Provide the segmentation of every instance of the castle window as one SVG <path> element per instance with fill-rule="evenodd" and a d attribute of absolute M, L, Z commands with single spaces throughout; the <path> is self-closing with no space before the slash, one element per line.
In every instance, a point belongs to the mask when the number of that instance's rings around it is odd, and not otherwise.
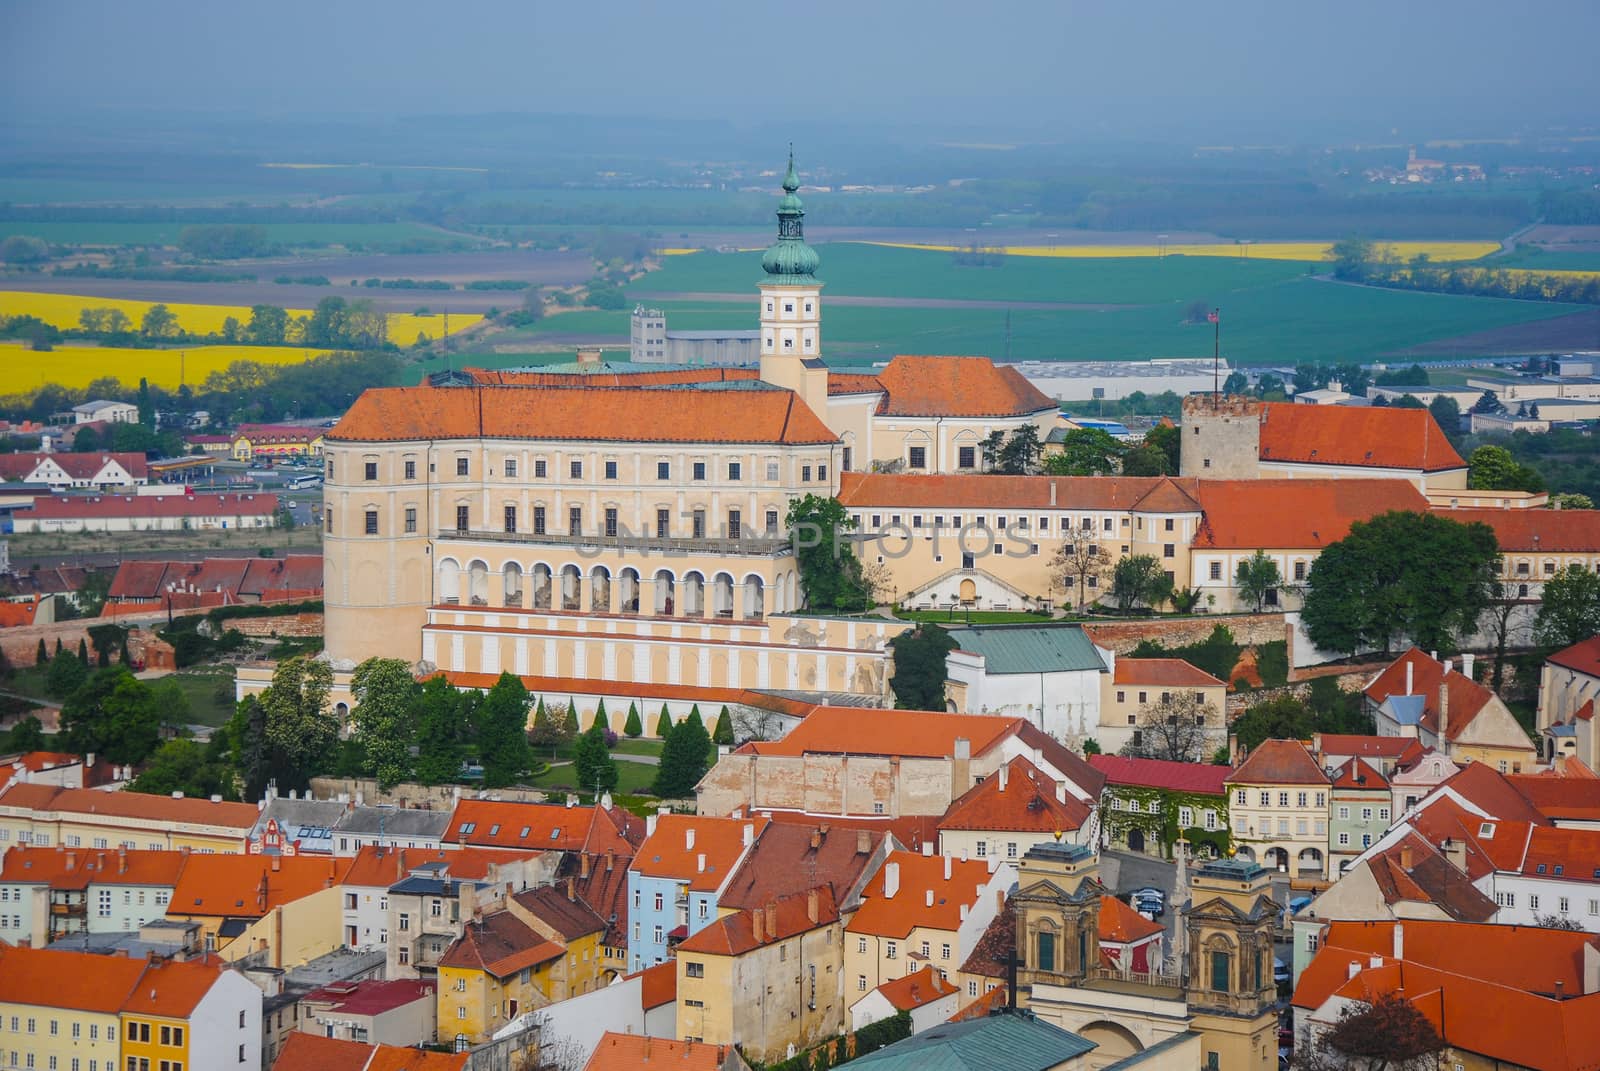
<path fill-rule="evenodd" d="M 535 478 L 546 478 L 547 474 L 547 461 L 544 459 L 536 459 L 534 463 L 534 474 Z"/>
<path fill-rule="evenodd" d="M 908 453 L 908 467 L 914 469 L 926 469 L 926 448 L 921 446 L 914 446 L 909 448 Z"/>
<path fill-rule="evenodd" d="M 813 304 L 810 302 L 806 302 L 804 306 L 804 311 L 808 314 L 813 311 Z"/>
<path fill-rule="evenodd" d="M 365 534 L 372 535 L 378 535 L 378 510 L 367 510 L 365 513 Z"/>
<path fill-rule="evenodd" d="M 579 536 L 582 532 L 582 508 L 578 506 L 573 506 L 569 508 L 569 535 L 574 536 Z"/>
<path fill-rule="evenodd" d="M 546 508 L 543 506 L 535 506 L 533 509 L 533 532 L 537 535 L 542 535 L 546 534 Z"/>
<path fill-rule="evenodd" d="M 515 478 L 518 474 L 518 464 L 517 459 L 509 457 L 504 460 L 504 475 L 509 478 Z"/>
<path fill-rule="evenodd" d="M 1055 934 L 1041 932 L 1037 937 L 1038 960 L 1038 971 L 1055 971 Z"/>
<path fill-rule="evenodd" d="M 570 477 L 573 479 L 581 479 L 583 474 L 583 464 L 581 460 L 571 460 L 569 467 Z"/>
<path fill-rule="evenodd" d="M 517 507 L 513 505 L 505 505 L 503 511 L 504 532 L 514 534 L 517 530 Z"/>
<path fill-rule="evenodd" d="M 657 475 L 659 480 L 670 480 L 670 463 L 665 461 L 659 461 L 657 464 Z"/>
<path fill-rule="evenodd" d="M 852 461 L 852 448 L 849 446 L 843 446 L 841 456 L 841 471 L 851 471 Z"/>
<path fill-rule="evenodd" d="M 1231 967 L 1231 956 L 1228 952 L 1214 951 L 1210 953 L 1210 987 L 1213 992 L 1226 993 L 1230 991 L 1229 978 Z"/>
<path fill-rule="evenodd" d="M 616 537 L 618 528 L 618 510 L 614 507 L 606 507 L 604 515 L 605 535 L 609 537 Z"/>
<path fill-rule="evenodd" d="M 817 479 L 824 482 L 827 478 L 827 466 L 824 464 L 817 466 Z"/>
<path fill-rule="evenodd" d="M 365 480 L 370 482 L 378 480 L 378 464 L 372 461 L 364 462 L 364 468 Z"/>
<path fill-rule="evenodd" d="M 469 475 L 469 459 L 466 457 L 458 457 L 456 460 L 456 474 L 459 476 L 465 476 Z"/>
<path fill-rule="evenodd" d="M 407 533 L 415 533 L 417 529 L 417 511 L 416 507 L 405 507 L 404 531 Z"/>
<path fill-rule="evenodd" d="M 976 448 L 971 446 L 963 446 L 958 449 L 958 467 L 962 469 L 971 469 L 976 467 Z"/>
<path fill-rule="evenodd" d="M 465 505 L 459 505 L 456 509 L 456 530 L 459 532 L 466 532 L 470 526 L 470 507 Z"/>
<path fill-rule="evenodd" d="M 1212 580 L 1220 580 L 1222 576 L 1222 566 L 1221 562 L 1212 561 L 1209 566 L 1209 578 Z"/>
<path fill-rule="evenodd" d="M 784 349 L 792 349 L 793 345 L 793 338 L 785 338 L 784 343 Z"/>
<path fill-rule="evenodd" d="M 608 460 L 604 462 L 605 479 L 610 480 L 616 480 L 618 477 L 618 463 L 614 460 Z"/>
<path fill-rule="evenodd" d="M 706 466 L 704 462 L 697 461 L 693 463 L 692 470 L 692 478 L 696 481 L 704 481 L 706 478 Z"/>
<path fill-rule="evenodd" d="M 794 309 L 794 306 L 792 302 L 786 302 L 784 305 L 784 313 L 793 313 Z"/>
<path fill-rule="evenodd" d="M 739 481 L 742 476 L 742 465 L 738 462 L 728 462 L 728 480 L 731 482 Z"/>
<path fill-rule="evenodd" d="M 414 480 L 416 477 L 416 462 L 413 460 L 406 460 L 404 463 L 404 478 L 407 480 Z"/>
<path fill-rule="evenodd" d="M 776 536 L 778 532 L 778 510 L 768 509 L 765 515 L 765 524 L 766 534 L 770 536 Z"/>
<path fill-rule="evenodd" d="M 1164 524 L 1164 531 L 1175 531 L 1175 521 L 1171 518 L 1166 518 Z"/>
<path fill-rule="evenodd" d="M 656 512 L 656 530 L 655 534 L 657 538 L 664 538 L 668 536 L 670 525 L 670 511 L 667 509 L 658 509 Z"/>

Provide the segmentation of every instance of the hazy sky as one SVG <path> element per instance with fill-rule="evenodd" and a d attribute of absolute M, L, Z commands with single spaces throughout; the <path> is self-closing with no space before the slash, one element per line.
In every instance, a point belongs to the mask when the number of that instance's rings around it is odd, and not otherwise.
<path fill-rule="evenodd" d="M 101 0 L 0 0 L 0 100 L 7 111 L 37 114 L 76 109 L 234 110 L 261 113 L 557 112 L 781 122 L 787 115 L 1051 132 L 1092 129 L 1135 136 L 1221 123 L 1292 130 L 1302 123 L 1600 122 L 1600 1 L 1508 2 L 1504 0 L 1256 0 L 1245 2 L 996 3 L 977 0 L 809 0 L 805 3 L 590 0 L 491 2 L 292 0 L 256 3 Z"/>

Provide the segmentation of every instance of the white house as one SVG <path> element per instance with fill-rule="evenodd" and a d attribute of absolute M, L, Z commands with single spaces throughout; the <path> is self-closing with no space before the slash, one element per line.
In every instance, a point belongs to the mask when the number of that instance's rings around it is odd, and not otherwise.
<path fill-rule="evenodd" d="M 1058 740 L 1094 735 L 1098 726 L 1102 676 L 1108 672 L 1109 653 L 1096 646 L 1080 627 L 1022 625 L 954 628 L 949 631 L 958 646 L 946 656 L 952 711 L 1024 718 Z"/>
<path fill-rule="evenodd" d="M 901 1011 L 909 1012 L 912 1032 L 916 1034 L 945 1022 L 959 1010 L 959 989 L 932 966 L 927 966 L 918 971 L 881 984 L 850 1006 L 851 1030 L 858 1031 L 872 1023 L 892 1017 Z"/>
<path fill-rule="evenodd" d="M 139 419 L 138 407 L 134 404 L 108 400 L 92 400 L 71 408 L 75 424 L 99 422 L 118 423 L 137 423 Z"/>

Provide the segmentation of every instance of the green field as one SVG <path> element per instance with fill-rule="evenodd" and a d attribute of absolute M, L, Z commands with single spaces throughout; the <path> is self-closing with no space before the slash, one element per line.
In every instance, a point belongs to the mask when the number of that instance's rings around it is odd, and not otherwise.
<path fill-rule="evenodd" d="M 957 266 L 953 254 L 850 243 L 820 245 L 825 298 L 834 295 L 1000 301 L 1132 305 L 1200 300 L 1222 305 L 1233 292 L 1302 277 L 1327 266 L 1294 261 L 1240 260 L 1218 257 L 1115 258 L 1095 259 L 1010 256 L 996 267 Z M 758 256 L 750 253 L 698 253 L 664 258 L 661 268 L 632 283 L 629 293 L 670 292 L 752 292 L 761 275 Z"/>
<path fill-rule="evenodd" d="M 1484 267 L 1499 267 L 1549 271 L 1579 270 L 1584 271 L 1600 271 L 1600 252 L 1550 251 L 1524 246 L 1507 255 L 1493 257 L 1481 262 Z"/>
<path fill-rule="evenodd" d="M 420 224 L 408 223 L 259 223 L 272 243 L 288 246 L 360 245 L 367 248 L 393 247 L 411 243 L 441 243 L 472 239 L 447 233 Z M 55 244 L 74 245 L 176 245 L 180 233 L 187 224 L 176 222 L 127 222 L 105 221 L 52 222 L 0 221 L 0 238 L 15 234 L 31 235 Z"/>

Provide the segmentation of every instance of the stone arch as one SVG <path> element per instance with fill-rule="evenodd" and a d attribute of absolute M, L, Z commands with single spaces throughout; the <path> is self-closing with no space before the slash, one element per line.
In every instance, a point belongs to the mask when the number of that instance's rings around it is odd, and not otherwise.
<path fill-rule="evenodd" d="M 705 613 L 705 594 L 706 584 L 702 573 L 692 569 L 683 576 L 682 581 L 681 615 L 689 617 L 702 617 Z"/>
<path fill-rule="evenodd" d="M 1275 869 L 1282 873 L 1288 873 L 1290 860 L 1289 854 L 1284 848 L 1275 846 L 1265 851 L 1262 864 L 1271 869 Z"/>
<path fill-rule="evenodd" d="M 504 563 L 502 567 L 503 589 L 503 605 L 507 607 L 522 608 L 523 604 L 523 570 L 520 563 L 513 561 Z"/>
<path fill-rule="evenodd" d="M 590 576 L 590 608 L 593 613 L 611 613 L 612 597 L 612 577 L 609 569 L 602 565 L 597 565 L 592 568 Z"/>
<path fill-rule="evenodd" d="M 1137 1036 L 1120 1023 L 1103 1019 L 1075 1028 L 1074 1032 L 1096 1044 L 1095 1055 L 1098 1061 L 1102 1056 L 1108 1061 L 1113 1062 L 1141 1052 L 1145 1049 Z"/>
<path fill-rule="evenodd" d="M 625 567 L 620 572 L 618 578 L 618 613 L 638 614 L 640 606 L 640 580 L 638 571 L 631 567 Z"/>
<path fill-rule="evenodd" d="M 582 571 L 577 565 L 569 563 L 561 568 L 560 575 L 560 608 L 565 611 L 577 611 L 581 609 Z"/>
<path fill-rule="evenodd" d="M 654 590 L 652 604 L 654 614 L 661 616 L 673 616 L 676 608 L 676 579 L 671 570 L 663 568 L 657 571 L 654 577 Z"/>
<path fill-rule="evenodd" d="M 1235 856 L 1249 862 L 1255 862 L 1256 856 L 1254 849 L 1246 845 L 1236 847 Z"/>
<path fill-rule="evenodd" d="M 719 572 L 713 577 L 711 585 L 711 602 L 712 616 L 719 618 L 731 618 L 735 616 L 735 584 L 732 576 L 726 572 Z"/>
<path fill-rule="evenodd" d="M 1320 873 L 1323 868 L 1323 853 L 1315 847 L 1307 847 L 1300 852 L 1297 859 L 1297 866 L 1299 870 L 1315 869 Z"/>
<path fill-rule="evenodd" d="M 440 560 L 438 567 L 438 582 L 437 601 L 442 604 L 459 604 L 461 592 L 460 564 L 453 558 L 447 557 Z"/>
<path fill-rule="evenodd" d="M 533 565 L 531 572 L 532 605 L 534 609 L 550 610 L 552 606 L 553 574 L 551 568 L 547 563 L 540 562 Z"/>
<path fill-rule="evenodd" d="M 765 587 L 763 579 L 760 575 L 752 573 L 745 576 L 743 584 L 744 597 L 743 618 L 750 620 L 759 620 L 765 617 Z"/>
<path fill-rule="evenodd" d="M 487 606 L 489 590 L 489 569 L 487 563 L 481 559 L 475 559 L 467 566 L 467 589 L 470 605 L 477 606 Z"/>

